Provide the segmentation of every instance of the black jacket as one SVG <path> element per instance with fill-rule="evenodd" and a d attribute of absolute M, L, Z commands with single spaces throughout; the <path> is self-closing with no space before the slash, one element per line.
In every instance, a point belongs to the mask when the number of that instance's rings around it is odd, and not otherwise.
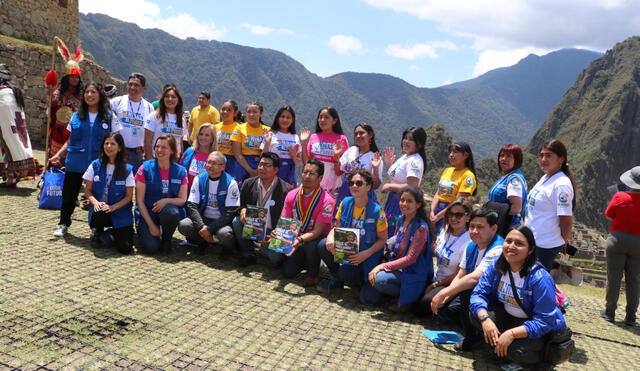
<path fill-rule="evenodd" d="M 283 208 L 286 195 L 292 188 L 292 186 L 277 176 L 274 180 L 276 183 L 270 199 L 276 203 L 268 209 L 269 211 L 272 228 L 276 226 Z M 259 177 L 251 177 L 244 181 L 240 192 L 241 208 L 245 208 L 249 205 L 257 205 L 260 197 L 260 192 L 258 182 Z"/>

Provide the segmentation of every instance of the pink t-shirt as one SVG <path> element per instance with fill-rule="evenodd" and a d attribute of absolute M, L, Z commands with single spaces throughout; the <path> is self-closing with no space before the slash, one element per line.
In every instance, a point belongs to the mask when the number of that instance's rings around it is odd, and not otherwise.
<path fill-rule="evenodd" d="M 333 157 L 333 146 L 338 142 L 342 142 L 342 151 L 339 157 L 349 148 L 347 137 L 341 134 L 331 133 L 315 133 L 310 136 L 307 148 L 310 158 L 319 160 L 323 162 L 325 166 L 323 178 L 321 182 L 321 187 L 330 192 L 339 187 L 340 185 L 340 177 L 335 173 L 333 164 L 337 162 Z"/>
<path fill-rule="evenodd" d="M 200 174 L 206 171 L 206 163 L 208 158 L 208 154 L 203 152 L 197 151 L 192 160 L 187 170 L 188 184 L 190 189 L 193 183 L 193 179 Z"/>
<path fill-rule="evenodd" d="M 322 190 L 318 204 L 312 213 L 311 220 L 306 231 L 301 231 L 301 233 L 312 231 L 315 223 L 324 223 L 326 226 L 323 232 L 326 236 L 331 229 L 333 210 L 335 200 L 326 192 Z M 297 188 L 290 191 L 285 198 L 284 204 L 281 215 L 288 218 L 294 218 L 294 211 L 296 207 L 296 200 L 298 192 L 301 188 Z M 302 196 L 302 209 L 305 211 L 311 200 L 311 196 L 306 197 Z"/>
<path fill-rule="evenodd" d="M 162 194 L 165 199 L 168 195 L 170 169 L 160 169 L 159 170 L 162 182 Z M 135 176 L 135 180 L 140 182 L 146 184 L 146 179 L 144 173 L 144 168 L 142 164 L 138 170 Z M 181 185 L 188 184 L 188 180 L 186 175 L 182 180 Z"/>

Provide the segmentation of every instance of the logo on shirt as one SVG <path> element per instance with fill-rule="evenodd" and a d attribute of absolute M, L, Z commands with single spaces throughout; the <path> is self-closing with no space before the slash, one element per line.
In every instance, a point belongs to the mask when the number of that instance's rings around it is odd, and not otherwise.
<path fill-rule="evenodd" d="M 419 163 L 418 165 L 417 161 L 411 161 L 410 166 L 412 167 L 410 168 L 417 169 L 419 168 Z"/>
<path fill-rule="evenodd" d="M 514 186 L 519 186 L 519 180 L 516 178 L 512 178 L 510 182 L 511 185 Z"/>
<path fill-rule="evenodd" d="M 559 202 L 563 205 L 567 205 L 569 200 L 570 196 L 567 192 L 560 192 L 558 196 L 558 198 Z"/>
<path fill-rule="evenodd" d="M 473 178 L 470 176 L 468 176 L 465 181 L 465 183 L 469 186 L 473 186 L 474 184 Z"/>
<path fill-rule="evenodd" d="M 234 189 L 231 194 L 231 198 L 234 200 L 238 199 L 238 191 Z"/>

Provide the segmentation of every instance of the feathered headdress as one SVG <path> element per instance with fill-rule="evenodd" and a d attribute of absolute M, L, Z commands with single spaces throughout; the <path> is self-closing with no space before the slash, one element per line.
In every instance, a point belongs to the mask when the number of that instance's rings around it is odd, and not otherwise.
<path fill-rule="evenodd" d="M 81 73 L 79 63 L 84 60 L 84 56 L 79 45 L 76 49 L 75 54 L 72 58 L 69 50 L 65 44 L 58 36 L 54 37 L 54 42 L 56 46 L 56 50 L 65 61 L 65 69 L 66 75 L 72 75 L 81 76 Z M 55 86 L 57 83 L 57 72 L 54 70 L 50 70 L 45 77 L 45 84 L 48 86 Z"/>

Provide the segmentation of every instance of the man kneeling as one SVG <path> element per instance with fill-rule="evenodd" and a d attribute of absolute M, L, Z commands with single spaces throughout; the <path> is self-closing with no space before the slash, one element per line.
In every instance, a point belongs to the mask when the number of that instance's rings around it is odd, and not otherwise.
<path fill-rule="evenodd" d="M 233 177 L 224 171 L 226 164 L 226 158 L 221 152 L 215 151 L 209 155 L 206 165 L 206 172 L 199 175 L 194 179 L 186 205 L 187 211 L 187 217 L 179 222 L 178 230 L 186 237 L 188 242 L 199 245 L 201 252 L 210 244 L 219 242 L 222 246 L 221 257 L 227 257 L 234 248 L 234 237 L 231 223 L 238 211 L 240 204 L 239 190 L 237 183 Z"/>

